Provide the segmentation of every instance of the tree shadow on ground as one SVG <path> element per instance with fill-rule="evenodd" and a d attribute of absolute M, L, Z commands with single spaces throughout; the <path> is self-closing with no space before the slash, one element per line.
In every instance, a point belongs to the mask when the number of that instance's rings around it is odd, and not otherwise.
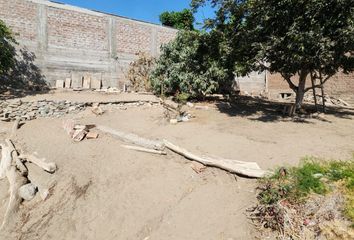
<path fill-rule="evenodd" d="M 331 122 L 326 119 L 322 117 L 315 115 L 316 110 L 314 105 L 308 104 L 304 104 L 304 108 L 307 112 L 303 114 L 297 114 L 293 117 L 289 117 L 286 109 L 293 104 L 289 102 L 284 102 L 274 101 L 258 97 L 244 96 L 239 96 L 229 101 L 217 102 L 216 105 L 219 111 L 232 117 L 245 117 L 251 120 L 265 122 L 275 122 L 279 121 L 290 122 L 288 121 L 295 122 L 312 124 L 314 123 L 308 120 L 313 119 L 317 119 L 326 122 Z M 354 119 L 354 108 L 350 109 L 334 106 L 327 106 L 326 109 L 326 114 L 332 115 L 340 118 L 349 119 Z"/>
<path fill-rule="evenodd" d="M 0 76 L 0 99 L 8 99 L 22 97 L 28 95 L 33 95 L 38 94 L 45 93 L 49 91 L 49 86 L 48 86 L 44 76 L 39 68 L 35 63 L 36 57 L 34 53 L 25 48 L 21 48 L 16 56 L 16 60 L 13 67 L 7 73 Z"/>

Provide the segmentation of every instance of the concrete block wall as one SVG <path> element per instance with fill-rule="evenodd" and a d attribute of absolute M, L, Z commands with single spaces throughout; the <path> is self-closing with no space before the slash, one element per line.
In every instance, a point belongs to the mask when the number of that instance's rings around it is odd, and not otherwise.
<path fill-rule="evenodd" d="M 48 82 L 54 86 L 56 81 L 79 76 L 90 75 L 94 78 L 101 78 L 104 87 L 121 87 L 126 80 L 125 76 L 130 62 L 136 58 L 136 52 L 143 51 L 157 57 L 161 45 L 170 41 L 176 36 L 177 30 L 157 25 L 116 16 L 44 0 L 0 0 L 0 17 L 12 30 L 21 47 L 25 47 L 36 54 L 36 64 L 40 67 Z"/>
<path fill-rule="evenodd" d="M 235 78 L 239 89 L 242 92 L 247 92 L 250 94 L 258 95 L 259 94 L 266 92 L 267 87 L 266 76 L 266 72 L 259 73 L 257 72 L 253 72 L 246 76 L 242 77 L 238 77 L 238 76 Z"/>

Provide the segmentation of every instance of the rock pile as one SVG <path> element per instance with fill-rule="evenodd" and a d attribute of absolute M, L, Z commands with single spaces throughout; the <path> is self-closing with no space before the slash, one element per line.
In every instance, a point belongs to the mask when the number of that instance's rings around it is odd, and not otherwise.
<path fill-rule="evenodd" d="M 347 107 L 351 107 L 351 105 L 343 100 L 342 99 L 333 97 L 326 94 L 324 97 L 325 104 L 328 106 L 332 106 Z M 310 103 L 314 103 L 314 98 L 313 94 L 309 92 L 310 93 L 305 94 L 304 98 L 304 102 Z M 318 104 L 322 104 L 322 96 L 320 95 L 316 95 L 316 99 Z"/>
<path fill-rule="evenodd" d="M 5 121 L 12 121 L 17 119 L 26 120 L 30 120 L 34 119 L 38 117 L 59 117 L 69 113 L 78 113 L 86 108 L 86 104 L 67 101 L 60 101 L 42 100 L 30 102 L 23 102 L 20 100 L 15 100 L 11 101 L 4 101 L 0 102 L 0 120 Z"/>
<path fill-rule="evenodd" d="M 152 106 L 157 103 L 145 102 L 140 101 L 138 102 L 96 103 L 90 102 L 83 102 L 85 103 L 67 101 L 65 100 L 59 101 L 47 100 L 43 100 L 27 102 L 23 102 L 20 100 L 11 100 L 7 101 L 0 101 L 0 121 L 13 121 L 17 119 L 23 120 L 23 121 L 36 119 L 38 117 L 60 117 L 66 114 L 75 114 L 80 112 L 84 110 L 88 107 L 95 105 L 102 105 L 104 110 L 113 109 L 119 109 L 124 110 L 130 107 L 148 106 Z"/>

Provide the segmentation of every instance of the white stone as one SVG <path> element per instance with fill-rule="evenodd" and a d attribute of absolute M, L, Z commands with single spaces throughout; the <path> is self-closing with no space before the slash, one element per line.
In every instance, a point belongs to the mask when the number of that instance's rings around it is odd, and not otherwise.
<path fill-rule="evenodd" d="M 34 184 L 30 183 L 25 185 L 24 185 L 19 188 L 18 193 L 20 197 L 27 201 L 29 201 L 33 199 L 37 191 L 36 186 Z"/>

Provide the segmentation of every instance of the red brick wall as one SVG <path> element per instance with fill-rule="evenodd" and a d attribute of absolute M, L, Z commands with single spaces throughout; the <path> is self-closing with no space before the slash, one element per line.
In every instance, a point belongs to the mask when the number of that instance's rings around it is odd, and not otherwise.
<path fill-rule="evenodd" d="M 151 53 L 152 35 L 152 27 L 144 25 L 138 25 L 132 22 L 127 22 L 123 20 L 116 19 L 116 25 L 117 31 L 116 29 L 117 52 L 122 53 L 135 54 L 140 51 L 147 52 Z"/>
<path fill-rule="evenodd" d="M 333 96 L 337 96 L 353 104 L 354 107 L 354 73 L 346 74 L 345 74 L 341 72 L 334 76 L 330 79 L 329 79 L 324 88 L 326 93 Z"/>
<path fill-rule="evenodd" d="M 27 1 L 21 0 L 0 0 L 0 19 L 4 21 L 9 27 L 10 25 L 14 34 L 16 34 L 16 39 L 26 41 L 35 41 L 36 37 L 37 27 L 37 5 L 33 3 Z"/>
<path fill-rule="evenodd" d="M 62 47 L 95 50 L 108 50 L 108 30 L 107 26 L 108 22 L 107 18 L 87 14 L 68 10 L 49 7 L 47 11 L 48 37 L 48 44 Z"/>
<path fill-rule="evenodd" d="M 326 93 L 332 96 L 341 98 L 350 102 L 354 102 L 354 73 L 349 74 L 345 74 L 340 72 L 334 76 L 325 83 L 324 88 Z M 267 73 L 268 85 L 268 90 L 271 97 L 276 97 L 280 93 L 287 93 L 287 92 L 291 93 L 293 91 L 289 87 L 287 83 L 280 74 L 271 74 Z M 307 81 L 307 87 L 311 86 L 311 82 L 309 78 Z M 296 81 L 293 82 L 297 85 Z"/>

